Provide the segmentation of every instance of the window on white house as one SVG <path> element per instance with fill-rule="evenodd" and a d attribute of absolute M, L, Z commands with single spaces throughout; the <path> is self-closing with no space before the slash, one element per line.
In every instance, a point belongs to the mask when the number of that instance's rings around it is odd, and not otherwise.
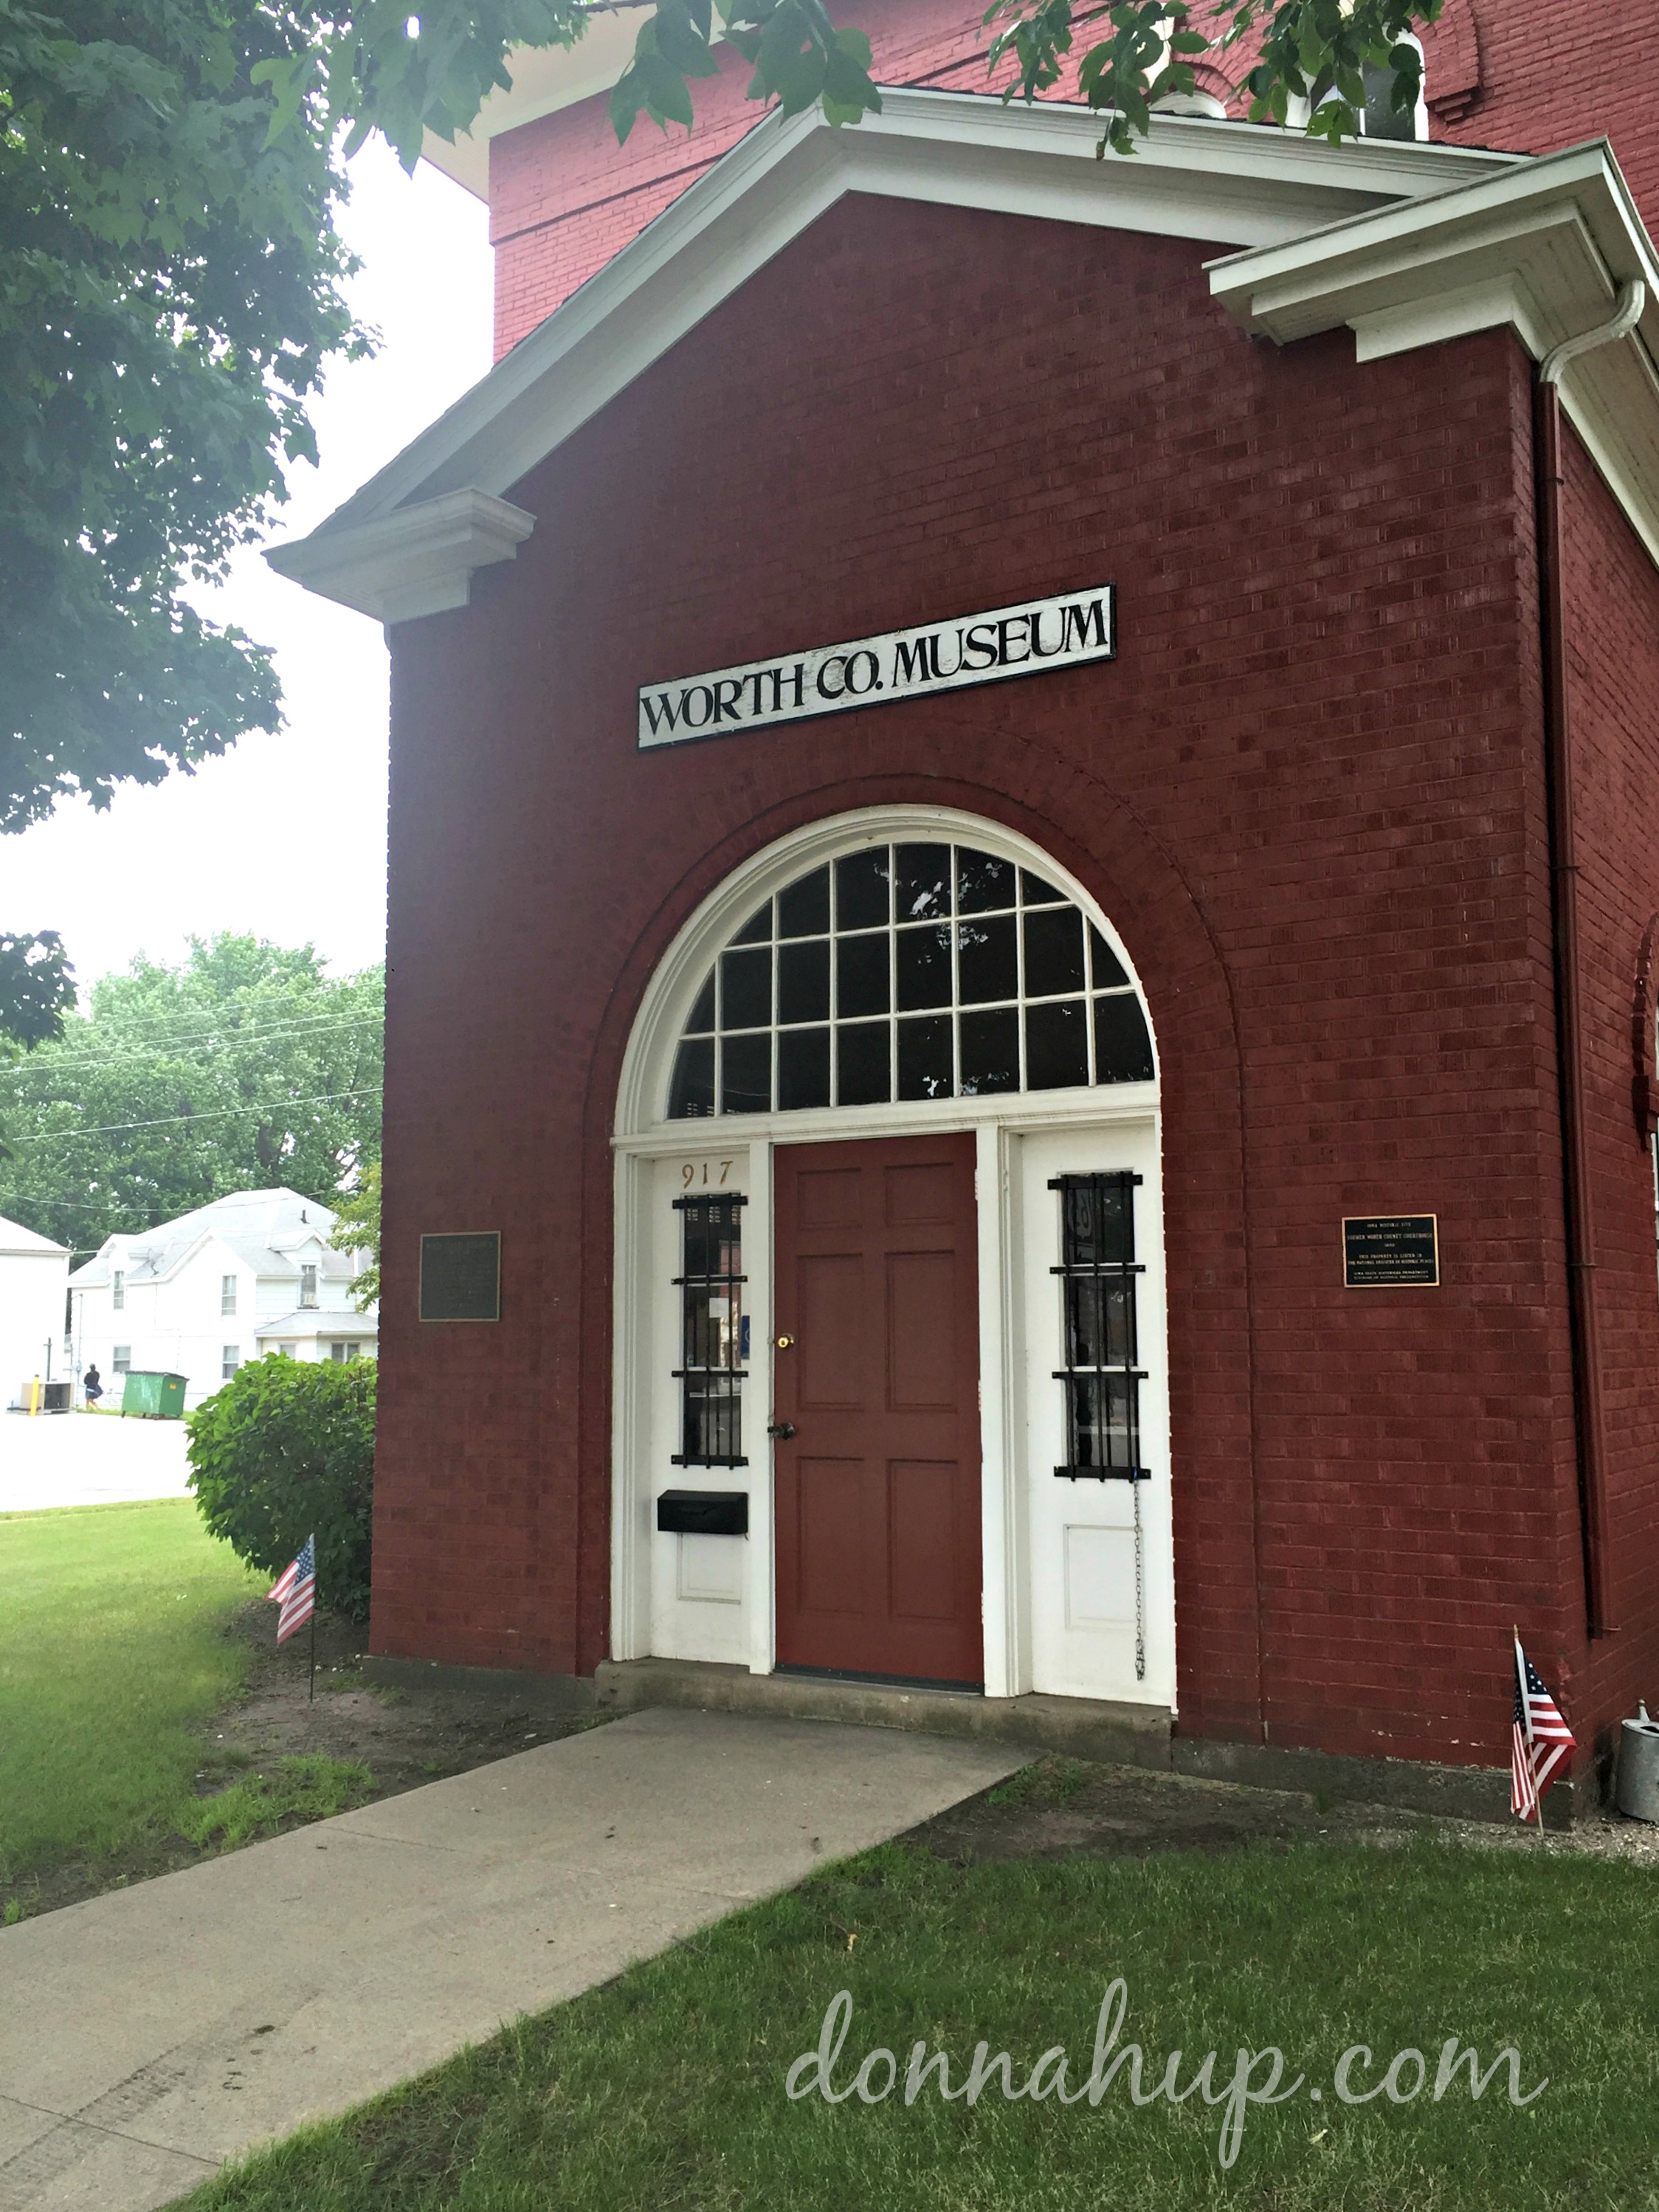
<path fill-rule="evenodd" d="M 334 1363 L 347 1364 L 356 1357 L 357 1348 L 355 1343 L 335 1341 L 331 1343 L 330 1358 Z"/>
<path fill-rule="evenodd" d="M 224 1345 L 222 1349 L 222 1379 L 229 1379 L 238 1371 L 240 1363 L 240 1346 L 234 1345 Z"/>
<path fill-rule="evenodd" d="M 296 1342 L 280 1343 L 276 1348 L 281 1356 L 291 1358 L 297 1357 L 298 1346 Z"/>
<path fill-rule="evenodd" d="M 671 1119 L 1149 1081 L 1154 1073 L 1150 1033 L 1134 988 L 1110 946 L 1062 890 L 1008 860 L 963 845 L 905 843 L 866 848 L 811 872 L 763 903 L 720 955 L 690 1012 L 672 1076 Z"/>
<path fill-rule="evenodd" d="M 112 1348 L 112 1370 L 118 1374 L 129 1373 L 131 1366 L 131 1349 L 130 1346 L 117 1345 Z"/>
<path fill-rule="evenodd" d="M 112 1279 L 112 1310 L 118 1311 L 125 1310 L 125 1271 L 114 1270 Z"/>
<path fill-rule="evenodd" d="M 237 1279 L 234 1274 L 227 1274 L 222 1277 L 222 1300 L 221 1306 L 222 1316 L 232 1316 L 237 1313 Z"/>
<path fill-rule="evenodd" d="M 318 1267 L 313 1263 L 305 1263 L 300 1267 L 300 1306 L 301 1310 L 314 1310 L 318 1304 Z"/>

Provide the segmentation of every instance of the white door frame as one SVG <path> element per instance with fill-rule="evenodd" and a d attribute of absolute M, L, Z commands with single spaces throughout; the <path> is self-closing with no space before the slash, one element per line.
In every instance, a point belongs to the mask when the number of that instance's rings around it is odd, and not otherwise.
<path fill-rule="evenodd" d="M 656 1164 L 740 1158 L 750 1346 L 748 1433 L 761 1435 L 772 1403 L 773 1153 L 779 1145 L 966 1130 L 975 1136 L 981 1387 L 985 1694 L 1017 1696 L 1030 1686 L 1030 1569 L 1026 1526 L 1022 1285 L 1024 1270 L 1017 1146 L 1026 1132 L 1150 1125 L 1161 1150 L 1158 1081 L 1050 1091 L 672 1121 L 664 1118 L 672 1056 L 692 1002 L 716 954 L 761 900 L 830 857 L 886 841 L 955 841 L 1000 854 L 1046 876 L 1081 907 L 1134 978 L 1133 965 L 1112 925 L 1085 888 L 1040 847 L 981 818 L 949 809 L 887 806 L 829 818 L 778 842 L 735 871 L 683 928 L 648 984 L 624 1057 L 613 1145 L 615 1188 L 611 1653 L 619 1661 L 648 1656 L 652 1649 L 649 1559 L 654 1501 L 667 1463 L 653 1433 L 653 1302 L 675 1269 L 656 1249 Z M 771 1673 L 775 1657 L 771 1455 L 756 1453 L 748 1473 L 747 1651 L 750 1672 Z"/>

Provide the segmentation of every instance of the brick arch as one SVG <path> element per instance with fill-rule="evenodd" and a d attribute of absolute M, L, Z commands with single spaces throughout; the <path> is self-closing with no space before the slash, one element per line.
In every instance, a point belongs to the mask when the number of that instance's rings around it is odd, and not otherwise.
<path fill-rule="evenodd" d="M 1194 64 L 1194 82 L 1197 89 L 1218 100 L 1231 117 L 1238 112 L 1240 100 L 1239 83 L 1244 72 L 1242 68 L 1237 80 L 1227 74 L 1222 67 L 1213 62 L 1200 60 Z"/>
<path fill-rule="evenodd" d="M 1163 1097 L 1179 1696 L 1182 1726 L 1211 1736 L 1259 1741 L 1263 1710 L 1254 1429 L 1248 1169 L 1242 1054 L 1231 980 L 1193 886 L 1135 812 L 1090 773 L 1034 744 L 944 715 L 955 726 L 929 730 L 930 751 L 960 764 L 949 778 L 893 769 L 833 776 L 768 797 L 747 782 L 747 817 L 685 865 L 621 962 L 594 1043 L 585 1107 L 581 1279 L 609 1316 L 613 1253 L 613 1194 L 609 1141 L 624 1051 L 651 975 L 697 906 L 743 861 L 819 818 L 887 803 L 949 806 L 1002 825 L 1052 854 L 1101 903 L 1133 959 L 1158 1035 Z M 607 1650 L 611 1346 L 608 1326 L 584 1330 L 579 1430 L 582 1668 L 589 1669 Z M 719 793 L 704 790 L 708 816 L 720 813 Z"/>
<path fill-rule="evenodd" d="M 1644 1148 L 1659 1129 L 1659 1068 L 1656 1067 L 1656 1017 L 1659 1012 L 1659 913 L 1650 918 L 1642 938 L 1636 966 L 1632 1004 L 1632 1101 L 1639 1138 Z"/>

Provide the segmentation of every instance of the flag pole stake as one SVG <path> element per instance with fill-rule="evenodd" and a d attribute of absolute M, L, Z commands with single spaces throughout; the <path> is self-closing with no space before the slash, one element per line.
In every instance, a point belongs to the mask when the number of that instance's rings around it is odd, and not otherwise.
<path fill-rule="evenodd" d="M 314 1702 L 316 1613 L 313 1607 L 310 1620 L 310 1633 L 308 1702 Z"/>

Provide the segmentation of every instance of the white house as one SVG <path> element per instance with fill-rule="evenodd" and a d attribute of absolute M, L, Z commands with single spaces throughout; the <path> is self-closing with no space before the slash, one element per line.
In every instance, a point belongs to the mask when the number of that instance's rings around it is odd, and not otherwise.
<path fill-rule="evenodd" d="M 70 1251 L 16 1223 L 0 1216 L 0 1406 L 25 1403 L 24 1393 L 35 1376 L 58 1380 L 65 1371 L 63 1357 Z"/>
<path fill-rule="evenodd" d="M 247 1360 L 278 1351 L 301 1360 L 348 1360 L 377 1352 L 377 1310 L 356 1311 L 350 1291 L 368 1256 L 336 1252 L 328 1243 L 335 1217 L 329 1209 L 285 1188 L 236 1193 L 149 1231 L 108 1237 L 94 1259 L 70 1277 L 76 1375 L 97 1364 L 110 1402 L 118 1403 L 117 1378 L 131 1370 L 163 1370 L 186 1376 L 185 1406 L 198 1406 Z"/>

